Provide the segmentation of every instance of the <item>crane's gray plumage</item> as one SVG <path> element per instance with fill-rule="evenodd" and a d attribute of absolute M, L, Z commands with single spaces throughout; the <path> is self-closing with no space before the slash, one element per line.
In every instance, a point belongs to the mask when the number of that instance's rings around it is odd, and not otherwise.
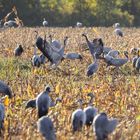
<path fill-rule="evenodd" d="M 83 37 L 85 37 L 87 44 L 88 47 L 90 51 L 91 55 L 93 55 L 95 53 L 94 46 L 93 42 L 89 41 L 88 37 L 86 36 L 88 35 L 82 34 Z"/>
<path fill-rule="evenodd" d="M 113 58 L 113 57 L 109 55 L 105 55 L 104 60 L 105 58 L 105 62 L 106 62 L 108 66 L 113 66 L 118 67 L 122 66 L 128 62 L 128 52 L 126 51 L 125 50 L 124 55 L 127 57 L 125 58 Z"/>
<path fill-rule="evenodd" d="M 58 102 L 62 102 L 62 99 L 58 97 L 55 99 L 55 102 L 51 101 L 50 106 L 51 107 L 52 107 L 56 106 Z"/>
<path fill-rule="evenodd" d="M 18 26 L 16 22 L 17 21 L 10 20 L 6 22 L 5 21 L 4 26 L 5 28 L 10 27 L 17 27 Z"/>
<path fill-rule="evenodd" d="M 56 40 L 52 40 L 52 36 L 51 35 L 49 36 L 51 41 L 51 45 L 52 51 L 51 49 L 53 59 L 55 60 L 56 57 L 58 62 L 58 60 L 69 59 L 73 60 L 76 59 L 80 59 L 81 61 L 82 57 L 80 54 L 72 52 L 70 53 L 64 54 L 64 49 L 63 48 L 65 48 L 61 45 L 60 41 Z M 64 46 L 66 46 L 66 42 L 68 38 L 69 37 L 65 37 L 64 42 Z M 62 52 L 61 50 L 62 49 Z"/>
<path fill-rule="evenodd" d="M 49 35 L 50 40 L 50 44 L 53 48 L 55 50 L 56 48 L 56 51 L 61 48 L 61 42 L 58 40 L 52 39 L 52 35 Z"/>
<path fill-rule="evenodd" d="M 61 42 L 58 40 L 52 39 L 52 35 L 49 35 L 50 43 L 51 46 L 56 48 L 59 49 L 61 48 Z"/>
<path fill-rule="evenodd" d="M 104 46 L 104 44 L 101 38 L 97 38 L 93 40 L 93 42 L 95 45 L 95 50 L 97 60 L 99 57 L 100 59 L 101 54 L 103 54 Z"/>
<path fill-rule="evenodd" d="M 52 50 L 51 59 L 52 57 L 53 63 L 56 67 L 61 61 L 63 59 L 65 47 L 66 47 L 66 42 L 68 38 L 69 37 L 65 37 L 64 40 L 64 45 L 60 47 L 62 48 L 59 49 L 53 46 L 51 46 Z"/>
<path fill-rule="evenodd" d="M 39 118 L 47 114 L 50 106 L 51 100 L 50 96 L 49 95 L 50 91 L 51 91 L 49 86 L 46 86 L 45 90 L 38 95 L 36 99 L 36 105 L 38 112 L 38 116 Z"/>
<path fill-rule="evenodd" d="M 3 20 L 0 20 L 0 28 L 2 28 L 2 24 Z"/>
<path fill-rule="evenodd" d="M 52 40 L 51 46 L 52 46 L 54 50 L 57 49 L 60 49 L 61 48 L 61 44 L 59 40 Z M 56 50 L 56 51 L 57 51 L 58 50 Z"/>
<path fill-rule="evenodd" d="M 115 29 L 114 31 L 117 36 L 119 36 L 123 37 L 123 33 L 121 29 L 120 28 L 120 24 L 119 23 L 115 23 L 115 27 L 114 25 Z"/>
<path fill-rule="evenodd" d="M 21 44 L 18 44 L 18 45 L 14 51 L 14 55 L 16 56 L 20 56 L 23 52 L 24 51 Z"/>
<path fill-rule="evenodd" d="M 136 61 L 136 62 L 135 66 L 137 71 L 139 72 L 140 68 L 140 56 Z"/>
<path fill-rule="evenodd" d="M 51 43 L 47 42 L 45 37 L 44 41 L 41 37 L 37 37 L 36 44 L 36 45 L 41 52 L 46 56 L 51 63 L 51 65 L 55 65 L 56 66 L 60 63 L 63 58 L 64 52 L 66 46 L 66 42 L 68 38 L 69 37 L 65 37 L 64 40 L 64 45 L 59 48 L 58 48 L 55 46 L 51 45 Z"/>
<path fill-rule="evenodd" d="M 56 140 L 55 130 L 54 127 L 53 123 L 49 117 L 45 116 L 44 116 L 40 118 L 37 123 L 38 129 L 41 134 L 42 134 L 45 139 L 46 140 Z"/>
<path fill-rule="evenodd" d="M 67 59 L 73 60 L 78 59 L 82 60 L 82 58 L 81 54 L 76 53 L 72 52 L 70 53 L 68 53 L 63 56 L 66 60 Z"/>
<path fill-rule="evenodd" d="M 28 108 L 36 108 L 36 99 L 33 99 L 29 100 L 26 104 L 25 108 L 27 109 Z"/>
<path fill-rule="evenodd" d="M 39 57 L 36 52 L 37 50 L 36 46 L 34 46 L 34 54 L 32 58 L 32 65 L 38 67 L 40 67 L 41 63 L 40 55 Z"/>
<path fill-rule="evenodd" d="M 140 54 L 139 56 L 140 50 L 138 48 L 136 54 L 137 52 L 137 56 L 136 56 L 132 58 L 132 62 L 133 68 L 137 68 L 136 69 L 139 73 L 140 65 Z"/>
<path fill-rule="evenodd" d="M 87 44 L 88 47 L 92 56 L 96 53 L 96 57 L 97 59 L 101 58 L 101 54 L 103 54 L 104 49 L 104 45 L 102 39 L 101 38 L 97 38 L 92 41 L 93 42 L 89 41 L 88 37 L 84 34 L 81 35 L 84 36 L 86 40 Z"/>
<path fill-rule="evenodd" d="M 88 107 L 84 108 L 84 111 L 86 115 L 86 120 L 85 124 L 88 126 L 92 125 L 94 117 L 95 117 L 98 111 L 98 109 L 92 106 L 94 96 L 93 93 L 89 93 L 87 96 L 91 97 L 90 98 Z"/>
<path fill-rule="evenodd" d="M 1 102 L 0 105 L 0 132 L 1 134 L 1 130 L 5 127 L 3 126 L 5 114 L 5 108 L 3 104 Z"/>
<path fill-rule="evenodd" d="M 119 55 L 120 54 L 118 50 L 110 50 L 108 53 L 108 55 L 114 58 L 117 58 Z"/>
<path fill-rule="evenodd" d="M 131 54 L 133 55 L 137 55 L 137 54 L 139 50 L 139 48 L 132 48 L 130 51 Z"/>
<path fill-rule="evenodd" d="M 4 95 L 8 95 L 10 99 L 11 97 L 12 99 L 12 92 L 10 88 L 7 84 L 0 80 L 0 93 L 2 93 Z"/>
<path fill-rule="evenodd" d="M 42 23 L 44 27 L 47 27 L 48 25 L 48 21 L 46 21 L 45 17 L 43 20 L 43 23 Z"/>
<path fill-rule="evenodd" d="M 108 119 L 107 115 L 105 113 L 101 113 L 99 114 L 94 118 L 93 125 L 94 130 L 96 134 L 97 140 L 105 140 L 108 136 L 108 135 L 114 131 L 118 123 L 117 119 Z"/>
<path fill-rule="evenodd" d="M 45 38 L 44 41 L 41 37 L 37 37 L 36 41 L 36 45 L 38 49 L 42 52 L 44 56 L 46 56 L 48 60 L 52 63 L 53 63 L 53 61 L 51 57 L 51 51 L 50 53 L 51 50 L 50 45 L 46 40 Z M 38 32 L 36 32 L 37 34 L 38 36 Z"/>
<path fill-rule="evenodd" d="M 86 74 L 88 77 L 92 75 L 97 72 L 98 68 L 98 61 L 96 57 L 96 52 L 94 55 L 94 63 L 90 64 L 87 69 Z"/>
<path fill-rule="evenodd" d="M 81 99 L 76 102 L 80 103 L 80 108 L 74 111 L 72 114 L 71 120 L 72 124 L 72 128 L 73 132 L 81 130 L 83 126 L 84 125 L 86 120 L 86 116 L 83 110 L 81 109 L 82 105 L 82 100 Z"/>
<path fill-rule="evenodd" d="M 109 51 L 113 50 L 109 47 L 104 46 L 103 51 L 104 56 L 105 55 L 109 53 Z"/>
<path fill-rule="evenodd" d="M 41 64 L 45 64 L 46 60 L 46 56 L 42 54 L 38 57 L 40 57 L 40 62 Z"/>
<path fill-rule="evenodd" d="M 107 64 L 108 67 L 113 59 L 118 57 L 120 53 L 118 52 L 120 51 L 115 50 L 111 50 L 106 54 L 104 54 L 104 59 Z"/>
<path fill-rule="evenodd" d="M 27 101 L 25 108 L 25 109 L 30 108 L 36 108 L 36 98 L 34 99 L 30 99 L 32 100 Z M 53 107 L 57 105 L 57 103 L 62 101 L 62 99 L 58 97 L 58 98 L 55 99 L 55 101 L 52 101 L 51 97 L 50 100 L 50 106 L 48 107 Z"/>
<path fill-rule="evenodd" d="M 41 63 L 40 58 L 38 55 L 34 55 L 32 59 L 32 65 L 38 67 L 40 67 Z"/>
<path fill-rule="evenodd" d="M 115 30 L 116 35 L 123 37 L 123 31 L 122 33 L 121 29 L 118 28 L 116 29 Z"/>
<path fill-rule="evenodd" d="M 132 60 L 133 69 L 134 67 L 135 69 L 136 63 L 136 62 L 138 58 L 136 55 Z"/>

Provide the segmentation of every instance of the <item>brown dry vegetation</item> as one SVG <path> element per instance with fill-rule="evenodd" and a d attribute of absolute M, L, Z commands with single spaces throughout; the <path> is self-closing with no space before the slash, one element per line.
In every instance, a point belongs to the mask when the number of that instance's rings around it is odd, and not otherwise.
<path fill-rule="evenodd" d="M 91 127 L 88 131 L 85 127 L 82 132 L 79 132 L 73 135 L 71 130 L 70 117 L 72 113 L 77 107 L 74 101 L 81 97 L 85 102 L 89 102 L 86 96 L 88 92 L 94 92 L 95 96 L 95 100 L 93 104 L 101 111 L 105 111 L 110 117 L 115 117 L 119 120 L 119 124 L 113 134 L 109 138 L 113 140 L 139 140 L 140 138 L 140 75 L 133 70 L 131 62 L 129 62 L 124 66 L 121 69 L 123 73 L 119 71 L 115 71 L 111 68 L 107 69 L 105 63 L 101 60 L 98 72 L 91 78 L 86 77 L 85 72 L 87 67 L 92 61 L 89 51 L 83 51 L 83 47 L 85 46 L 85 39 L 81 37 L 81 33 L 88 33 L 88 36 L 92 39 L 98 36 L 93 32 L 92 28 L 82 28 L 78 29 L 68 28 L 23 28 L 19 29 L 9 29 L 0 31 L 0 79 L 3 80 L 9 84 L 15 96 L 10 102 L 9 106 L 6 107 L 5 128 L 3 135 L 4 139 L 17 140 L 43 140 L 43 137 L 38 133 L 36 124 L 37 120 L 37 115 L 36 110 L 31 109 L 25 110 L 25 104 L 27 100 L 34 98 L 43 90 L 46 84 L 50 84 L 52 88 L 55 92 L 52 92 L 51 97 L 54 99 L 59 96 L 64 100 L 54 108 L 50 108 L 49 113 L 50 118 L 53 120 L 56 130 L 57 138 L 59 140 L 92 140 L 96 138 Z M 47 63 L 39 68 L 33 68 L 31 65 L 31 59 L 33 55 L 33 45 L 35 42 L 35 36 L 34 32 L 35 30 L 39 31 L 39 35 L 43 37 L 45 33 L 49 36 L 50 32 L 56 39 L 62 40 L 66 35 L 70 37 L 66 50 L 68 52 L 76 51 L 82 54 L 84 59 L 81 61 L 78 60 L 74 61 L 64 60 L 60 65 L 60 67 L 63 71 L 49 69 L 49 64 Z M 140 29 L 130 28 L 132 29 L 123 29 L 124 33 L 124 38 L 117 39 L 113 32 L 113 28 L 95 28 L 100 34 L 105 44 L 115 49 L 119 49 L 123 58 L 123 51 L 126 50 L 130 52 L 130 49 L 134 47 L 140 47 Z M 13 51 L 16 46 L 16 43 L 21 43 L 24 47 L 24 54 L 19 58 L 15 58 L 13 55 Z M 84 103 L 84 107 L 88 106 Z M 132 55 L 129 55 L 131 60 Z"/>

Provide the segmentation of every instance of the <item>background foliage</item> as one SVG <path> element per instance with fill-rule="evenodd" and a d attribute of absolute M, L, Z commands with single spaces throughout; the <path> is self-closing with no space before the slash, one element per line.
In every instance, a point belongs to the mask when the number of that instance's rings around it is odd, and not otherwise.
<path fill-rule="evenodd" d="M 2 18 L 10 11 L 14 4 L 17 8 L 19 15 L 20 18 L 23 19 L 24 24 L 30 26 L 38 26 L 42 25 L 42 21 L 44 17 L 49 21 L 49 25 L 52 26 L 74 26 L 77 21 L 81 21 L 84 25 L 89 26 L 109 26 L 113 24 L 115 22 L 119 22 L 124 26 L 139 26 L 140 24 L 140 20 L 139 16 L 140 10 L 140 0 L 88 0 L 0 0 L 0 18 Z"/>

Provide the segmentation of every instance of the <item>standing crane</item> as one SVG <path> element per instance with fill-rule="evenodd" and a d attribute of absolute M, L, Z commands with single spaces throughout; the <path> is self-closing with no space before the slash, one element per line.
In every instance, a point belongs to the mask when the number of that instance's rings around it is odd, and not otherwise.
<path fill-rule="evenodd" d="M 93 124 L 93 128 L 96 134 L 97 140 L 103 140 L 107 139 L 108 135 L 114 131 L 118 123 L 117 119 L 111 118 L 113 119 L 109 119 L 106 113 L 101 113 L 97 115 L 94 119 Z"/>
<path fill-rule="evenodd" d="M 90 97 L 89 103 L 88 107 L 84 108 L 84 111 L 86 115 L 86 121 L 85 125 L 89 126 L 92 125 L 94 117 L 97 115 L 98 109 L 92 106 L 93 101 L 94 97 L 93 93 L 88 93 L 88 95 L 86 96 Z"/>
<path fill-rule="evenodd" d="M 75 132 L 81 130 L 84 124 L 85 124 L 86 118 L 85 112 L 82 110 L 82 104 L 83 102 L 80 98 L 77 102 L 80 104 L 80 108 L 76 110 L 72 113 L 72 115 L 71 119 L 73 132 Z"/>
<path fill-rule="evenodd" d="M 46 140 L 56 140 L 56 138 L 54 126 L 52 121 L 49 117 L 45 116 L 42 117 L 38 120 L 37 125 L 39 131 L 43 136 L 45 139 Z"/>

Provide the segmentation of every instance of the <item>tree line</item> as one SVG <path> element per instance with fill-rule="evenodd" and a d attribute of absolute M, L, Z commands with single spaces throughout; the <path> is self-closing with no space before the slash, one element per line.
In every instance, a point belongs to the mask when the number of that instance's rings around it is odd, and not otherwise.
<path fill-rule="evenodd" d="M 42 22 L 44 17 L 48 21 L 50 26 L 73 26 L 75 25 L 77 21 L 81 22 L 86 26 L 112 26 L 113 23 L 118 22 L 123 26 L 136 26 L 136 27 L 140 26 L 140 20 L 139 16 L 140 10 L 140 0 L 0 0 L 0 19 L 4 18 L 8 12 L 12 9 L 13 6 L 16 6 L 18 13 L 20 19 L 22 19 L 25 26 L 42 26 Z M 11 19 L 13 18 L 12 15 L 8 18 Z"/>

